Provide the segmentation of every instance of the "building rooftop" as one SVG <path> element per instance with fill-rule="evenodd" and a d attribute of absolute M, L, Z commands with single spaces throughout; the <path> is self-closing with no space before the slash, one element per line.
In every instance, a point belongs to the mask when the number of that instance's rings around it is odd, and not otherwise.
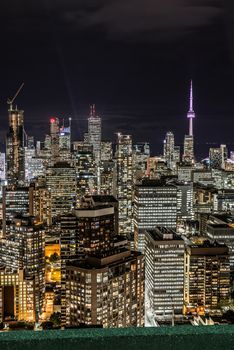
<path fill-rule="evenodd" d="M 102 202 L 100 203 L 114 202 L 118 203 L 118 200 L 112 195 L 92 195 L 92 198 L 94 202 Z"/>
<path fill-rule="evenodd" d="M 131 251 L 129 250 L 124 247 L 122 247 L 118 248 L 112 249 L 104 253 L 98 253 L 93 255 L 87 256 L 85 260 L 79 260 L 71 261 L 67 266 L 77 267 L 79 268 L 91 270 L 90 269 L 98 268 L 101 269 L 107 267 L 112 267 L 116 265 L 118 265 L 131 260 L 143 254 L 139 253 L 141 252 Z"/>
<path fill-rule="evenodd" d="M 188 246 L 188 251 L 190 251 L 192 255 L 208 255 L 206 256 L 215 255 L 228 254 L 228 248 L 226 245 L 222 244 L 220 244 L 217 242 L 216 241 L 213 243 L 208 240 L 204 240 L 202 244 L 192 244 Z"/>
<path fill-rule="evenodd" d="M 178 235 L 176 233 L 173 229 L 168 228 L 159 226 L 158 226 L 154 228 L 156 229 L 147 229 L 146 231 L 148 235 L 150 235 L 153 240 L 158 241 L 169 241 L 174 240 L 183 241 L 183 239 Z"/>
<path fill-rule="evenodd" d="M 141 183 L 136 185 L 136 188 L 147 187 L 170 187 L 174 188 L 175 187 L 174 184 L 170 184 L 165 180 L 167 179 L 162 178 L 160 179 L 143 179 Z"/>

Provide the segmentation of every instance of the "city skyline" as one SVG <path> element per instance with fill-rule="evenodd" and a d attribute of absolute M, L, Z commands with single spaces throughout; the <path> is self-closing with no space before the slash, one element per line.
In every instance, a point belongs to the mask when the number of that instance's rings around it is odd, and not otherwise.
<path fill-rule="evenodd" d="M 3 0 L 0 16 L 1 42 L 3 51 L 0 62 L 0 332 L 16 330 L 80 329 L 87 328 L 111 328 L 201 326 L 234 324 L 234 150 L 233 125 L 234 75 L 234 15 L 230 0 L 82 0 L 45 0 L 33 3 L 29 0 L 8 2 Z M 176 342 L 167 337 L 167 344 L 170 348 Z M 133 344 L 138 342 L 138 330 Z"/>
<path fill-rule="evenodd" d="M 166 131 L 172 130 L 180 144 L 187 126 L 186 121 L 188 85 L 190 78 L 194 80 L 197 118 L 194 127 L 199 154 L 204 157 L 207 153 L 207 146 L 198 144 L 206 142 L 232 143 L 231 125 L 233 116 L 232 107 L 233 95 L 234 49 L 232 40 L 233 28 L 231 1 L 200 1 L 196 4 L 192 1 L 157 1 L 147 0 L 143 6 L 138 0 L 117 1 L 70 1 L 65 4 L 60 0 L 44 2 L 32 5 L 29 1 L 25 1 L 22 7 L 14 0 L 11 8 L 3 1 L 1 16 L 2 36 L 1 40 L 3 47 L 7 48 L 1 58 L 0 105 L 0 118 L 4 129 L 0 134 L 1 143 L 7 126 L 6 110 L 4 102 L 16 91 L 21 82 L 25 82 L 24 90 L 19 98 L 19 105 L 25 108 L 26 125 L 30 133 L 42 138 L 38 131 L 46 133 L 46 123 L 50 115 L 72 116 L 79 139 L 84 131 L 84 120 L 88 114 L 88 105 L 95 103 L 100 114 L 105 122 L 103 130 L 105 138 L 117 131 L 128 133 L 132 130 L 137 141 L 142 141 L 142 137 L 151 143 L 155 153 L 159 152 L 162 139 Z M 206 130 L 212 123 L 213 134 L 206 135 Z M 223 134 L 218 133 L 222 127 Z"/>
<path fill-rule="evenodd" d="M 133 140 L 135 142 L 146 142 L 151 141 L 141 134 L 138 140 L 135 136 L 137 135 L 136 128 L 126 124 L 120 128 L 116 130 L 114 124 L 112 134 L 106 134 L 106 128 L 108 125 L 108 118 L 104 111 L 104 116 L 100 113 L 98 106 L 95 104 L 91 104 L 83 108 L 86 109 L 85 115 L 81 115 L 73 119 L 71 114 L 67 115 L 49 115 L 46 120 L 42 123 L 42 120 L 39 120 L 40 128 L 40 134 L 38 131 L 38 125 L 36 131 L 33 135 L 39 140 L 42 141 L 45 136 L 49 131 L 49 124 L 53 118 L 60 120 L 63 124 L 65 120 L 72 121 L 73 132 L 72 135 L 72 141 L 81 140 L 84 134 L 88 129 L 87 125 L 90 117 L 90 109 L 94 108 L 98 110 L 97 114 L 101 117 L 102 121 L 103 135 L 104 140 L 115 142 L 115 136 L 117 132 L 122 132 L 126 134 L 132 134 Z M 166 132 L 171 131 L 175 134 L 176 144 L 182 147 L 184 143 L 183 138 L 184 134 L 190 134 L 191 122 L 192 119 L 192 133 L 195 134 L 195 141 L 194 148 L 198 159 L 203 159 L 209 156 L 209 147 L 219 146 L 219 144 L 226 144 L 234 148 L 234 142 L 225 142 L 224 138 L 220 138 L 223 142 L 216 140 L 203 139 L 202 142 L 198 142 L 201 138 L 197 132 L 199 125 L 196 125 L 197 121 L 200 125 L 200 115 L 195 119 L 194 105 L 197 112 L 197 100 L 194 101 L 194 81 L 190 79 L 187 85 L 187 94 L 185 102 L 185 110 L 187 106 L 187 113 L 184 113 L 183 118 L 181 121 L 181 127 L 178 131 L 178 124 L 173 130 L 170 124 L 166 129 L 165 125 L 162 129 Z M 163 132 L 159 139 L 150 142 L 153 153 L 163 154 Z M 20 110 L 23 110 L 25 115 L 25 108 L 18 103 L 18 98 L 20 102 L 20 95 L 24 93 L 25 85 L 23 82 L 16 92 L 20 91 L 18 97 L 18 93 L 14 102 L 14 106 Z M 27 109 L 26 111 L 26 115 L 24 119 L 25 131 L 31 137 L 30 129 L 30 125 L 34 124 L 38 124 L 38 120 L 27 120 Z M 4 135 L 0 140 L 1 148 L 4 152 L 5 144 L 4 140 L 7 129 L 3 129 L 0 134 Z M 6 107 L 11 102 L 12 96 L 7 101 Z M 195 120 L 195 128 L 194 127 L 194 118 Z M 9 108 L 13 108 L 11 104 Z M 135 117 L 133 113 L 131 117 Z M 185 127 L 185 131 L 181 129 Z M 177 133 L 173 132 L 177 129 Z"/>

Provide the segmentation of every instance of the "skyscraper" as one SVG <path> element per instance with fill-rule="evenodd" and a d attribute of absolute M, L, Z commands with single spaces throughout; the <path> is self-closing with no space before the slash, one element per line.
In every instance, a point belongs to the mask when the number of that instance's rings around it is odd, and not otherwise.
<path fill-rule="evenodd" d="M 166 135 L 164 145 L 164 155 L 166 163 L 168 167 L 168 168 L 172 169 L 174 165 L 174 144 L 175 146 L 174 138 L 174 134 L 170 131 L 166 133 Z"/>
<path fill-rule="evenodd" d="M 22 110 L 18 110 L 17 108 L 13 109 L 11 104 L 10 106 L 9 112 L 9 131 L 7 135 L 6 144 L 6 149 L 7 171 L 7 179 L 9 184 L 20 184 L 22 185 L 25 179 L 25 163 L 24 148 L 25 144 L 24 133 L 24 113 Z"/>
<path fill-rule="evenodd" d="M 119 234 L 123 235 L 127 235 L 132 233 L 132 211 L 133 189 L 133 180 L 132 157 L 132 137 L 129 135 L 124 135 L 118 132 L 117 139 L 116 157 L 117 169 L 117 198 L 119 202 Z"/>
<path fill-rule="evenodd" d="M 143 180 L 141 184 L 135 186 L 134 197 L 134 214 L 133 218 L 134 228 L 134 234 L 135 248 L 144 253 L 145 245 L 145 230 L 155 228 L 155 226 L 161 226 L 169 228 L 176 228 L 177 218 L 177 188 L 172 184 L 166 184 L 165 181 L 159 180 Z"/>
<path fill-rule="evenodd" d="M 58 161 L 59 157 L 59 119 L 55 117 L 51 117 L 50 120 L 50 128 L 51 146 L 51 164 L 53 165 Z"/>
<path fill-rule="evenodd" d="M 152 230 L 146 230 L 146 250 L 145 248 L 146 262 L 145 270 L 146 276 L 146 297 L 155 316 L 165 319 L 170 319 L 176 315 L 182 315 L 183 311 L 184 270 L 184 259 L 185 245 L 183 239 L 176 234 L 174 230 L 163 227 L 157 227 Z"/>
<path fill-rule="evenodd" d="M 185 313 L 195 312 L 199 313 L 216 312 L 221 301 L 229 298 L 230 294 L 230 267 L 228 250 L 227 246 L 216 243 L 212 244 L 208 241 L 204 241 L 203 245 L 191 245 L 187 247 L 185 266 L 185 282 L 184 291 Z"/>
<path fill-rule="evenodd" d="M 21 215 L 17 215 L 12 221 L 10 228 L 10 232 L 7 237 L 1 240 L 0 245 L 0 258 L 3 265 L 14 273 L 24 269 L 24 276 L 33 279 L 35 288 L 34 294 L 35 302 L 35 306 L 38 313 L 42 311 L 43 300 L 45 288 L 45 272 L 44 259 L 45 237 L 45 231 L 42 222 L 38 221 L 36 217 Z"/>
<path fill-rule="evenodd" d="M 71 158 L 71 118 L 69 118 L 69 122 L 68 126 L 66 126 L 64 125 L 64 121 L 63 119 L 63 124 L 61 128 L 60 127 L 59 138 L 59 155 L 60 161 L 67 161 L 69 162 Z"/>
<path fill-rule="evenodd" d="M 58 215 L 60 215 L 71 211 L 74 206 L 76 202 L 76 191 L 77 189 L 75 168 L 71 166 L 65 162 L 57 162 L 54 166 L 47 169 L 46 176 L 46 183 L 47 187 L 51 193 L 51 208 L 52 218 Z"/>
<path fill-rule="evenodd" d="M 125 248 L 118 248 L 113 251 L 104 253 L 100 253 L 95 256 L 87 257 L 84 262 L 73 262 L 68 264 L 66 268 L 66 324 L 73 326 L 77 326 L 81 324 L 90 325 L 98 325 L 107 328 L 134 327 L 144 327 L 144 260 L 143 255 L 138 252 L 131 252 Z"/>
<path fill-rule="evenodd" d="M 95 105 L 91 105 L 90 108 L 90 114 L 88 120 L 88 138 L 89 144 L 93 146 L 93 148 L 94 158 L 97 165 L 99 164 L 101 156 L 101 134 L 102 130 L 101 125 L 101 119 L 100 117 L 96 115 L 96 112 Z"/>
<path fill-rule="evenodd" d="M 218 148 L 210 148 L 209 151 L 210 169 L 224 169 L 225 167 L 225 161 L 227 161 L 228 155 L 228 151 L 226 145 L 220 145 L 220 147 Z"/>

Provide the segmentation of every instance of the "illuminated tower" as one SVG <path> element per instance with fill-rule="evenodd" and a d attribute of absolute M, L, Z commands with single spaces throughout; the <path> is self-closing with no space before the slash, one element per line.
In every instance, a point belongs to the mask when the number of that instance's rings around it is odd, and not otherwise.
<path fill-rule="evenodd" d="M 50 120 L 50 127 L 51 145 L 51 155 L 52 165 L 58 161 L 59 153 L 59 119 L 55 117 L 51 117 Z"/>
<path fill-rule="evenodd" d="M 100 160 L 101 144 L 101 119 L 100 117 L 96 115 L 95 105 L 91 105 L 90 108 L 90 115 L 88 119 L 88 134 L 89 144 L 93 146 L 93 149 L 94 157 L 96 164 L 98 164 Z"/>
<path fill-rule="evenodd" d="M 59 140 L 59 153 L 60 161 L 67 161 L 69 162 L 71 158 L 71 118 L 69 118 L 69 122 L 68 126 L 65 126 L 64 124 L 64 120 L 63 118 L 63 123 L 61 129 L 60 127 Z"/>
<path fill-rule="evenodd" d="M 25 164 L 24 148 L 25 144 L 24 137 L 24 112 L 15 108 L 13 109 L 11 105 L 9 111 L 9 131 L 7 135 L 6 144 L 7 173 L 7 179 L 9 184 L 16 184 L 20 183 L 22 184 L 25 178 L 25 169 L 24 162 Z"/>
<path fill-rule="evenodd" d="M 190 97 L 189 110 L 187 114 L 187 118 L 189 119 L 189 136 L 193 136 L 193 120 L 195 117 L 195 113 L 193 109 L 193 84 L 191 79 L 190 92 Z"/>
<path fill-rule="evenodd" d="M 193 109 L 193 85 L 191 80 L 190 91 L 190 95 L 189 110 L 187 114 L 187 118 L 189 119 L 189 134 L 187 135 L 185 135 L 184 142 L 184 148 L 183 161 L 188 164 L 193 164 L 194 162 L 194 146 L 193 127 L 193 120 L 195 117 L 195 113 Z"/>
<path fill-rule="evenodd" d="M 165 148 L 165 158 L 168 168 L 172 169 L 174 164 L 174 134 L 172 132 L 168 132 L 166 133 L 165 144 L 164 142 Z"/>
<path fill-rule="evenodd" d="M 133 188 L 133 180 L 132 157 L 132 137 L 129 135 L 123 135 L 120 133 L 118 133 L 116 153 L 117 175 L 117 198 L 119 202 L 119 234 L 126 236 L 132 233 L 132 210 Z"/>

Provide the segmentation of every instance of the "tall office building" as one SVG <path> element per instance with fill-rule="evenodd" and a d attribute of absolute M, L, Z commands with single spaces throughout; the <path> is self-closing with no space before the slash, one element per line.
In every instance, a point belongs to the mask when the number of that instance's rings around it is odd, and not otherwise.
<path fill-rule="evenodd" d="M 65 162 L 59 162 L 53 165 L 55 166 L 47 168 L 46 177 L 46 185 L 51 193 L 51 210 L 52 218 L 57 216 L 71 211 L 75 205 L 76 201 L 76 194 L 77 188 L 76 177 L 76 173 L 75 168 L 71 166 Z"/>
<path fill-rule="evenodd" d="M 25 163 L 24 148 L 25 144 L 24 133 L 24 113 L 22 110 L 14 109 L 13 110 L 11 105 L 8 112 L 9 114 L 9 132 L 7 133 L 6 146 L 7 175 L 7 179 L 9 184 L 18 184 L 22 185 L 25 179 Z"/>
<path fill-rule="evenodd" d="M 1 153 L 0 151 L 0 182 L 4 182 L 6 179 L 6 157 L 5 153 Z"/>
<path fill-rule="evenodd" d="M 12 185 L 3 188 L 3 233 L 6 234 L 10 231 L 10 226 L 15 216 L 19 214 L 24 215 L 33 215 L 33 203 L 32 188 L 26 186 L 22 187 Z"/>
<path fill-rule="evenodd" d="M 76 171 L 77 181 L 77 193 L 78 199 L 77 197 L 78 203 L 83 195 L 89 195 L 97 192 L 97 175 L 93 152 L 93 146 L 83 142 L 78 144 L 74 145 L 74 150 L 72 155 L 73 159 L 73 163 Z"/>
<path fill-rule="evenodd" d="M 114 191 L 115 193 L 116 183 L 116 163 L 112 160 L 110 161 L 102 161 L 100 164 L 100 179 L 99 194 L 102 195 L 113 195 Z"/>
<path fill-rule="evenodd" d="M 51 164 L 54 165 L 59 159 L 59 130 L 60 132 L 59 125 L 59 119 L 55 117 L 51 117 L 50 120 L 50 135 L 51 143 L 50 148 L 51 154 Z"/>
<path fill-rule="evenodd" d="M 134 202 L 134 238 L 136 251 L 137 250 L 144 252 L 145 244 L 145 230 L 155 228 L 155 226 L 161 226 L 169 228 L 176 228 L 177 218 L 177 188 L 172 184 L 168 184 L 162 180 L 143 180 L 141 185 L 135 185 Z"/>
<path fill-rule="evenodd" d="M 93 146 L 93 148 L 94 158 L 97 165 L 99 164 L 101 157 L 101 135 L 102 131 L 101 124 L 101 119 L 100 117 L 96 115 L 96 112 L 95 105 L 91 105 L 90 108 L 90 114 L 88 120 L 88 138 L 89 144 Z"/>
<path fill-rule="evenodd" d="M 233 216 L 229 214 L 213 214 L 208 216 L 204 226 L 204 230 L 206 234 L 207 237 L 213 242 L 217 242 L 221 244 L 225 244 L 228 247 L 229 251 L 230 267 L 231 271 L 234 271 L 234 216 Z"/>
<path fill-rule="evenodd" d="M 117 171 L 117 198 L 119 202 L 119 234 L 124 235 L 128 235 L 132 233 L 132 212 L 133 190 L 133 178 L 132 155 L 132 137 L 129 135 L 124 135 L 118 132 L 117 139 L 117 145 L 115 157 L 116 157 Z"/>
<path fill-rule="evenodd" d="M 229 298 L 230 294 L 230 270 L 229 255 L 227 246 L 216 243 L 212 244 L 208 241 L 206 241 L 201 245 L 191 245 L 187 247 L 185 266 L 185 276 L 184 297 L 185 307 L 184 312 L 187 313 L 196 312 L 199 314 L 212 313 L 216 313 L 219 308 L 220 302 Z"/>
<path fill-rule="evenodd" d="M 193 203 L 193 184 L 191 183 L 175 183 L 175 185 L 177 189 L 177 223 L 180 221 L 190 220 L 194 218 Z"/>
<path fill-rule="evenodd" d="M 167 320 L 172 318 L 183 314 L 183 303 L 184 281 L 184 261 L 185 245 L 183 239 L 175 233 L 175 231 L 171 229 L 163 227 L 157 227 L 151 230 L 146 230 L 145 267 L 146 300 L 149 305 L 151 310 L 156 318 Z"/>
<path fill-rule="evenodd" d="M 187 164 L 193 164 L 194 162 L 194 140 L 192 135 L 185 135 L 184 140 L 184 149 L 183 158 L 183 162 Z"/>
<path fill-rule="evenodd" d="M 147 163 L 150 156 L 150 148 L 149 143 L 145 142 L 141 142 L 143 143 L 138 143 L 133 145 L 133 155 L 132 159 L 133 167 L 133 179 L 134 183 L 138 183 L 142 178 L 146 176 L 147 168 Z"/>
<path fill-rule="evenodd" d="M 111 161 L 113 159 L 113 155 L 112 142 L 106 141 L 102 141 L 101 144 L 101 161 Z"/>
<path fill-rule="evenodd" d="M 71 158 L 71 118 L 69 118 L 69 122 L 68 126 L 66 126 L 64 125 L 64 121 L 63 119 L 63 124 L 60 129 L 59 134 L 59 155 L 60 161 L 66 161 L 70 162 Z"/>
<path fill-rule="evenodd" d="M 170 131 L 166 133 L 166 135 L 164 143 L 164 156 L 166 163 L 168 167 L 168 168 L 172 169 L 174 166 L 174 148 L 175 144 L 174 139 L 174 134 Z"/>
<path fill-rule="evenodd" d="M 178 163 L 180 163 L 180 146 L 175 146 L 174 149 L 174 161 L 175 165 Z"/>
<path fill-rule="evenodd" d="M 225 162 L 227 161 L 228 155 L 228 151 L 226 145 L 220 145 L 220 147 L 218 148 L 210 148 L 209 151 L 210 169 L 224 169 L 225 167 Z"/>

